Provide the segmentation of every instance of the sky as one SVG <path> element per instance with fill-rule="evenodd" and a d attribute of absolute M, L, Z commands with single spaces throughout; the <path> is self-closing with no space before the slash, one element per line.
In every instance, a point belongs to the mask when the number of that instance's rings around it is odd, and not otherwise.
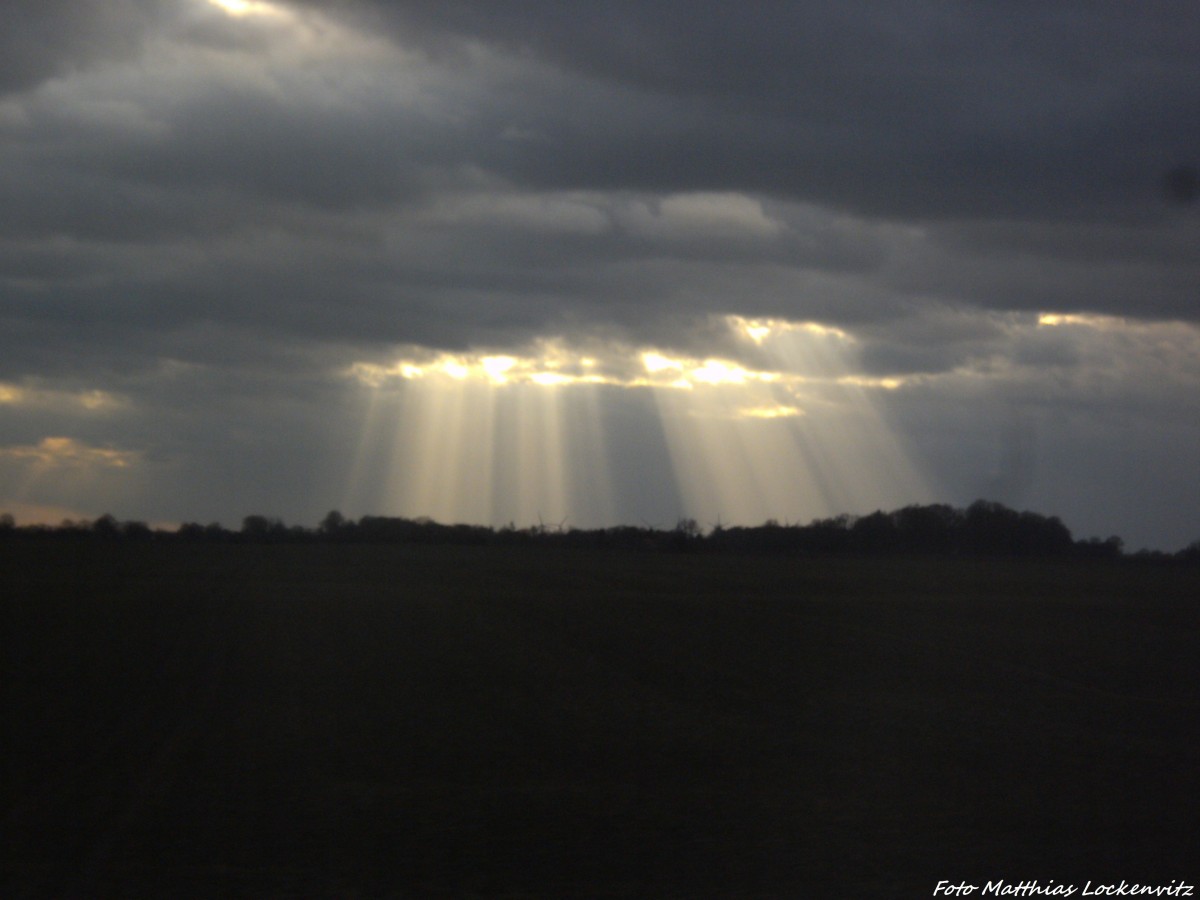
<path fill-rule="evenodd" d="M 1061 518 L 1077 537 L 1120 535 L 1128 548 L 1178 549 L 1200 538 L 1200 11 L 1191 0 L 1041 0 L 781 2 L 528 0 L 8 0 L 0 9 L 0 509 L 25 522 L 96 518 L 237 525 L 251 513 L 314 526 L 328 511 L 518 526 L 577 527 L 794 523 L 926 502 L 965 506 L 979 497 Z"/>

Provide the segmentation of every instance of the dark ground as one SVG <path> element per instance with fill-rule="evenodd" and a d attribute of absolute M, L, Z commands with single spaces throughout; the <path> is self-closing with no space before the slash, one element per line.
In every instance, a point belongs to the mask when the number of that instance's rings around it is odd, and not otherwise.
<path fill-rule="evenodd" d="M 795 559 L 473 547 L 229 546 L 13 541 L 0 547 L 3 648 L 2 897 L 930 897 L 938 880 L 1200 882 L 1200 569 L 1111 563 Z"/>

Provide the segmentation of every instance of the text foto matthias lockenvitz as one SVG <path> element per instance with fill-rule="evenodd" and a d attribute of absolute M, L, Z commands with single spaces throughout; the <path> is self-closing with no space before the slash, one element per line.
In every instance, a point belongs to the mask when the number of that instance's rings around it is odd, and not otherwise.
<path fill-rule="evenodd" d="M 1059 883 L 1052 879 L 1044 883 L 1036 880 L 1013 882 L 1004 880 L 988 881 L 981 886 L 963 881 L 956 883 L 946 880 L 939 880 L 933 892 L 933 896 L 957 897 L 978 896 L 1032 897 L 1040 896 L 1071 897 L 1077 894 L 1081 897 L 1120 897 L 1135 896 L 1194 897 L 1194 886 L 1176 879 L 1167 884 L 1157 884 L 1129 883 L 1123 880 L 1118 883 L 1099 883 L 1088 880 L 1081 889 L 1077 884 Z"/>

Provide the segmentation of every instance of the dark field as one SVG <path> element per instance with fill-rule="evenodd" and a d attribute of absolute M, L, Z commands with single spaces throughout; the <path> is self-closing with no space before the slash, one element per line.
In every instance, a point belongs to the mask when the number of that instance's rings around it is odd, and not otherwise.
<path fill-rule="evenodd" d="M 930 897 L 938 880 L 1197 882 L 1200 874 L 1200 570 L 1131 564 L 797 559 L 472 547 L 260 546 L 14 541 L 0 547 L 0 593 L 3 597 L 3 863 L 0 897 Z"/>

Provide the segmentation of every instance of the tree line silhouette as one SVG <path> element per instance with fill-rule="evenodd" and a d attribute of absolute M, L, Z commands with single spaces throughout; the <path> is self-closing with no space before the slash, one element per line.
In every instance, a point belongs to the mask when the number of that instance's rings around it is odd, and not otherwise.
<path fill-rule="evenodd" d="M 962 510 L 944 504 L 910 505 L 894 511 L 816 519 L 805 526 L 769 520 L 758 526 L 712 526 L 707 532 L 692 518 L 682 518 L 671 528 L 626 525 L 591 529 L 538 525 L 524 528 L 440 523 L 429 519 L 366 515 L 354 521 L 333 510 L 314 528 L 285 524 L 281 519 L 257 514 L 244 517 L 239 531 L 214 524 L 185 523 L 176 529 L 155 529 L 140 521 L 119 521 L 109 514 L 92 521 L 64 521 L 58 525 L 17 525 L 10 514 L 0 514 L 0 540 L 35 539 L 267 544 L 271 543 L 521 545 L 635 549 L 647 551 L 734 552 L 810 555 L 847 555 L 986 556 L 1107 559 L 1128 558 L 1121 537 L 1075 539 L 1060 518 L 1027 511 L 1017 511 L 993 501 L 979 500 Z M 1133 558 L 1200 562 L 1200 540 L 1175 553 L 1141 550 Z"/>

